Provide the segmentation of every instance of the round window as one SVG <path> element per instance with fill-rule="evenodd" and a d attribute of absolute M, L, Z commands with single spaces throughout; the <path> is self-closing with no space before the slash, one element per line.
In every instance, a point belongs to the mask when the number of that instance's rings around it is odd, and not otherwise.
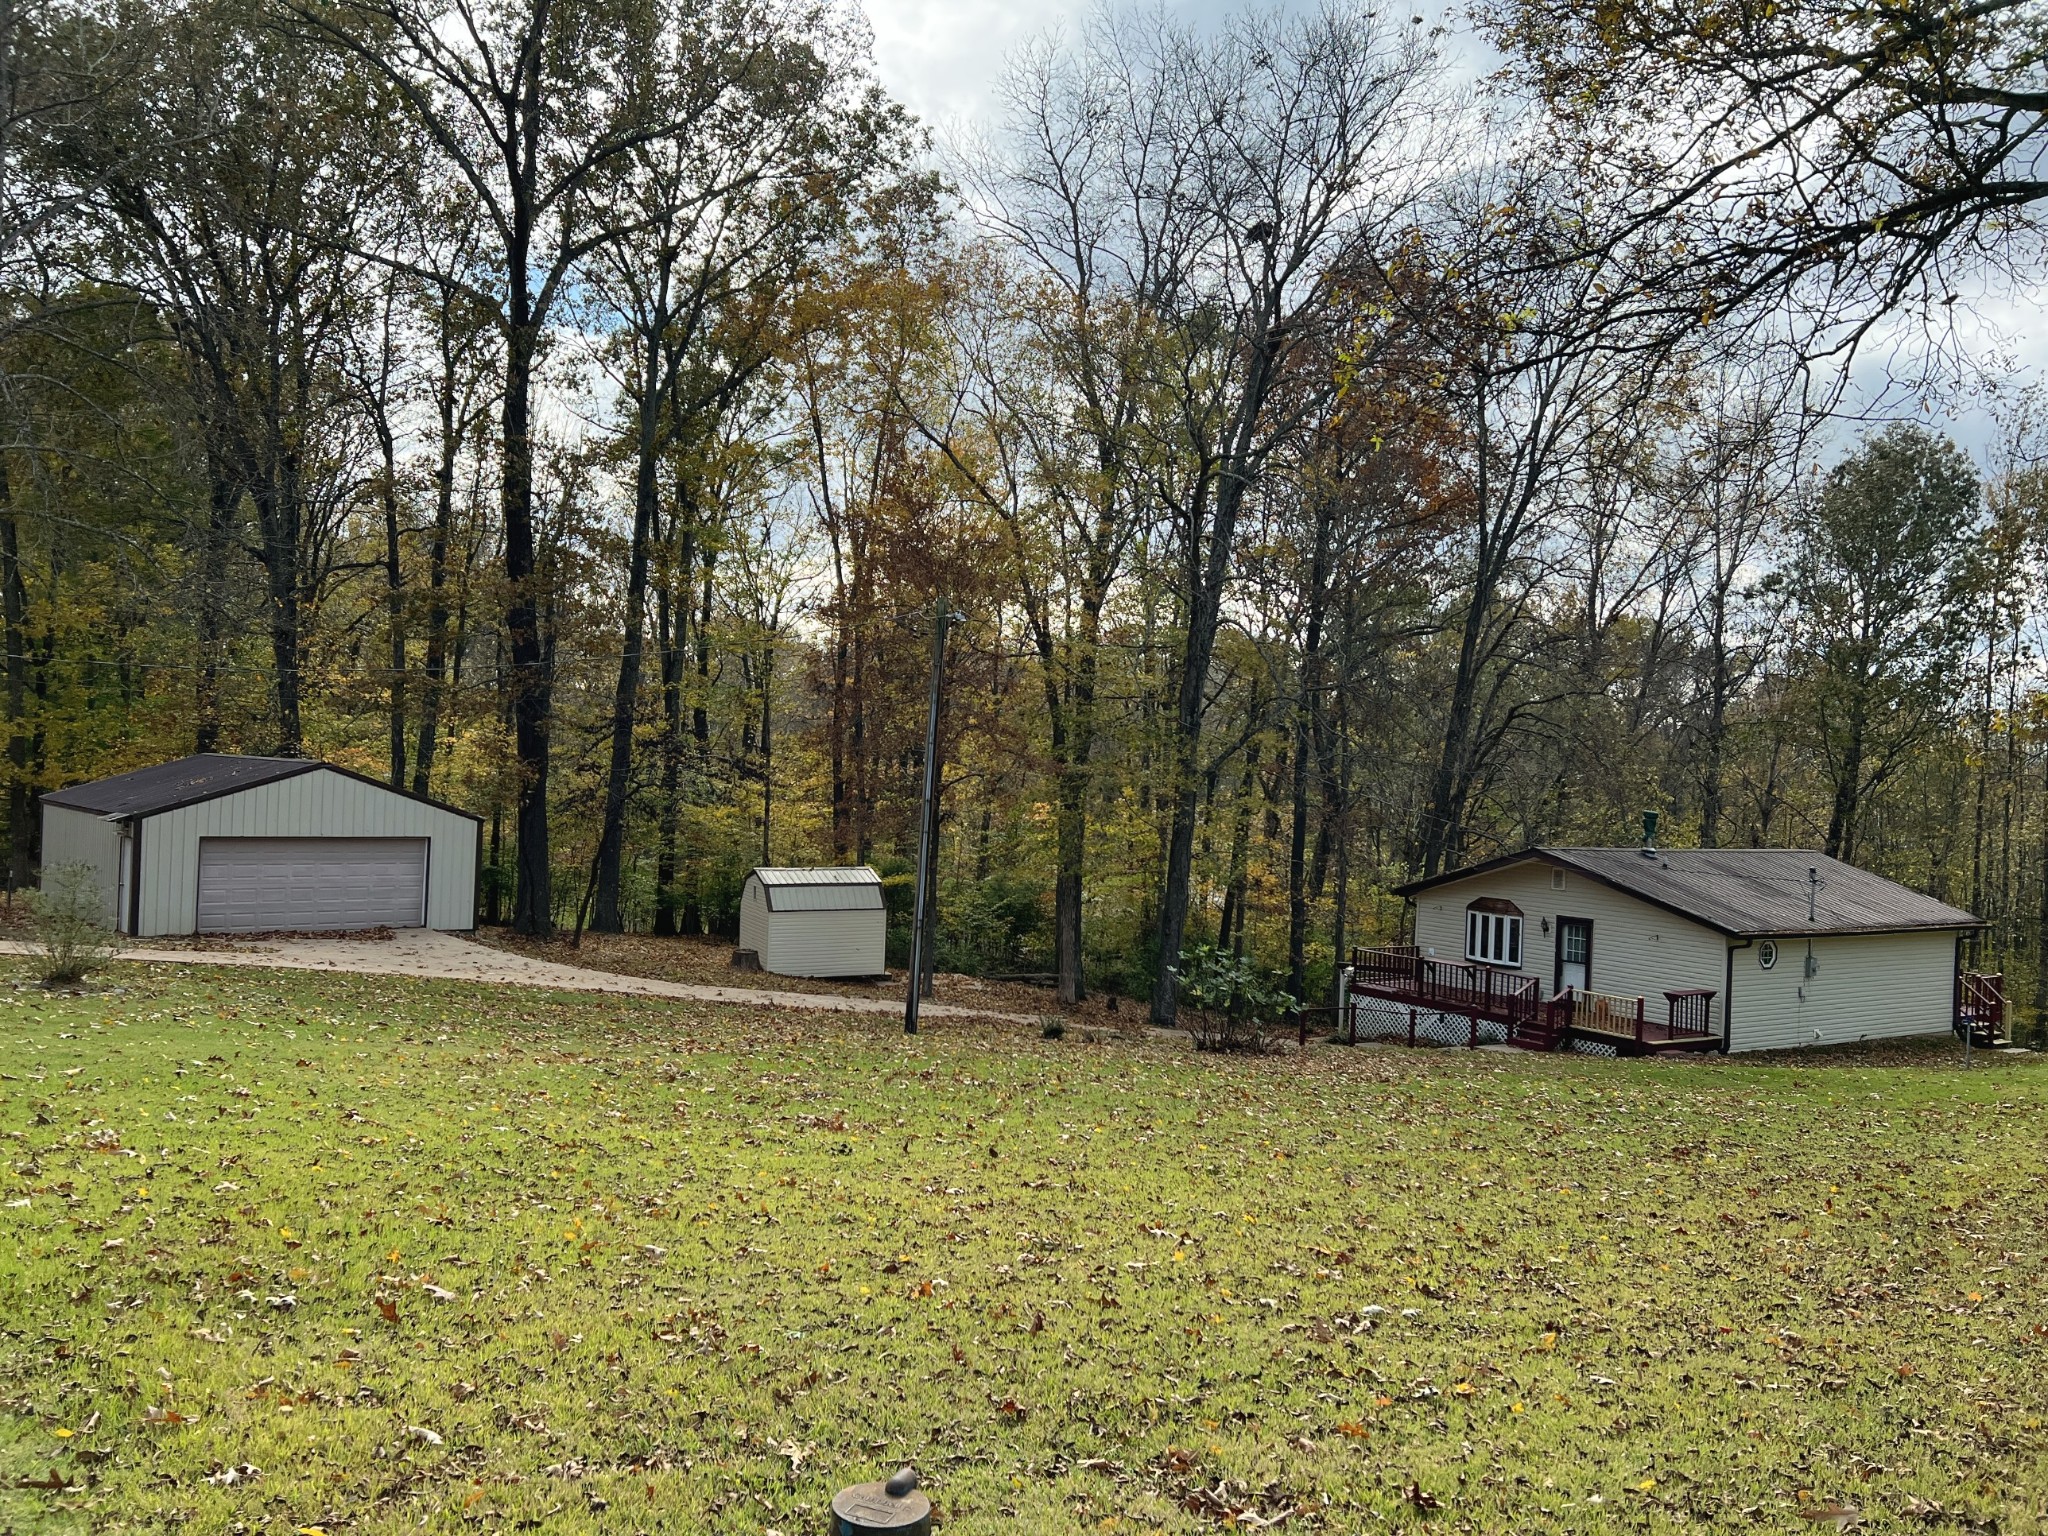
<path fill-rule="evenodd" d="M 1762 969 L 1769 970 L 1773 968 L 1777 962 L 1778 956 L 1778 947 L 1774 941 L 1766 940 L 1759 945 L 1758 954 L 1759 964 Z"/>

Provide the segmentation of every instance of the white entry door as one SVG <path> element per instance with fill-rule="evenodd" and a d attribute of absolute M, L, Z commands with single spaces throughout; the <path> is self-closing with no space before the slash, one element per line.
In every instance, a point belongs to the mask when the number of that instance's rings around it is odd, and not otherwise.
<path fill-rule="evenodd" d="M 201 932 L 326 931 L 424 926 L 429 841 L 423 838 L 204 838 L 200 842 L 197 928 Z"/>
<path fill-rule="evenodd" d="M 1556 986 L 1559 991 L 1569 988 L 1582 990 L 1588 988 L 1592 926 L 1590 920 L 1571 918 L 1559 918 Z"/>

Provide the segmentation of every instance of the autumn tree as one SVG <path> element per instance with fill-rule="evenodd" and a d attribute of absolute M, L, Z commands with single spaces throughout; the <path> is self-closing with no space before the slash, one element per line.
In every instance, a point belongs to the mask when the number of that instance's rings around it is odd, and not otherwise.
<path fill-rule="evenodd" d="M 1918 426 L 1887 428 L 1834 468 L 1795 526 L 1795 560 L 1778 575 L 1796 603 L 1791 666 L 1800 681 L 1799 702 L 1810 714 L 1811 740 L 1829 792 L 1824 849 L 1831 857 L 1855 860 L 1863 806 L 1950 717 L 1955 707 L 1949 678 L 1974 629 L 1969 611 L 1974 539 L 1982 514 L 1978 476 L 1955 445 Z"/>

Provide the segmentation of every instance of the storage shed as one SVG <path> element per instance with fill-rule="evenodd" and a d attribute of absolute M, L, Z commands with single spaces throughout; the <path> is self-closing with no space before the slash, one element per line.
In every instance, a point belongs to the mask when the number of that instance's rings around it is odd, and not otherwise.
<path fill-rule="evenodd" d="M 44 868 L 80 863 L 92 869 L 106 898 L 109 921 L 122 933 L 145 936 L 285 930 L 334 931 L 388 926 L 464 930 L 474 928 L 481 819 L 453 807 L 400 791 L 355 772 L 315 760 L 208 753 L 47 793 L 42 798 Z"/>
<path fill-rule="evenodd" d="M 765 971 L 781 975 L 812 977 L 875 977 L 885 974 L 886 913 L 881 878 L 873 869 L 864 866 L 851 868 L 755 868 L 744 881 L 740 907 L 740 949 L 754 951 Z"/>

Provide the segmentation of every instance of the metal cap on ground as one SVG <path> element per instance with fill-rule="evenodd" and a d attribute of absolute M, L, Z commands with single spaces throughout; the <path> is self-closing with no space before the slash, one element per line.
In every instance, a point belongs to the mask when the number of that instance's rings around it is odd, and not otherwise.
<path fill-rule="evenodd" d="M 916 1473 L 907 1467 L 885 1481 L 858 1484 L 842 1490 L 833 1498 L 831 1536 L 878 1536 L 882 1533 L 897 1533 L 901 1536 L 930 1536 L 931 1500 L 918 1489 Z"/>

